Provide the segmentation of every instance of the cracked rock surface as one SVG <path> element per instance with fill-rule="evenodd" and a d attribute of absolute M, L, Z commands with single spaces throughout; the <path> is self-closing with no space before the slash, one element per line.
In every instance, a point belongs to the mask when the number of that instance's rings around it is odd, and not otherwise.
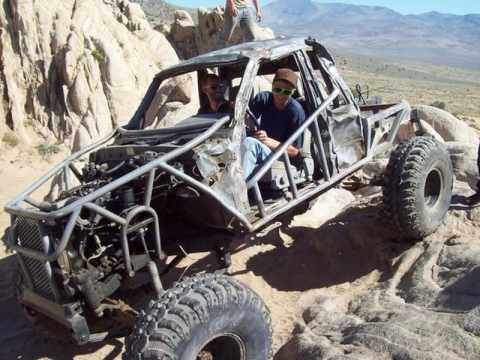
<path fill-rule="evenodd" d="M 393 359 L 397 360 L 478 359 L 480 352 L 480 293 L 478 285 L 480 278 L 480 208 L 452 210 L 439 230 L 421 242 L 410 245 L 393 258 L 391 269 L 384 272 L 377 286 L 354 295 L 350 294 L 333 294 L 326 295 L 321 292 L 310 294 L 302 318 L 297 324 L 291 339 L 278 353 L 275 359 L 315 359 L 336 360 L 345 359 L 368 360 Z M 376 231 L 365 231 L 374 224 L 365 219 L 357 218 L 356 227 L 363 230 L 360 234 L 356 231 L 357 241 L 364 247 L 371 243 L 372 255 L 376 252 L 381 239 L 385 240 L 386 226 L 378 222 Z M 351 240 L 353 233 L 347 233 L 339 228 L 335 230 L 335 219 L 330 225 L 338 235 Z"/>
<path fill-rule="evenodd" d="M 115 127 L 127 123 L 138 106 L 155 74 L 165 68 L 178 62 L 176 53 L 164 35 L 152 29 L 139 4 L 131 3 L 127 0 L 51 0 L 47 1 L 21 0 L 3 0 L 0 7 L 0 103 L 0 137 L 4 131 L 12 131 L 25 143 L 31 143 L 30 127 L 45 138 L 61 142 L 76 150 L 107 134 Z M 192 82 L 180 82 L 165 88 L 159 108 L 171 117 L 178 111 L 185 111 L 185 107 L 191 107 L 192 112 L 197 109 L 190 96 Z"/>

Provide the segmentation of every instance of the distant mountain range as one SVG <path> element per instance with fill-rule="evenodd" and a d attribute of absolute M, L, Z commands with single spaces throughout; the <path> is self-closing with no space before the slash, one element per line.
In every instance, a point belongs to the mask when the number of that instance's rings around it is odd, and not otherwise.
<path fill-rule="evenodd" d="M 262 25 L 271 27 L 276 35 L 299 36 L 312 35 L 331 49 L 344 53 L 392 59 L 417 61 L 480 70 L 480 14 L 472 14 L 463 16 L 433 12 L 416 15 L 403 15 L 386 7 L 353 5 L 340 3 L 331 3 L 308 0 L 278 0 L 263 6 L 264 21 Z M 187 10 L 196 21 L 197 9 L 179 7 L 162 0 L 130 0 L 140 4 L 152 23 L 172 23 L 174 11 L 181 9 Z"/>
<path fill-rule="evenodd" d="M 263 7 L 264 25 L 271 27 L 277 35 L 312 35 L 330 48 L 354 54 L 421 61 L 437 64 L 466 67 L 480 70 L 480 13 L 462 16 L 433 12 L 417 15 L 403 15 L 385 7 L 373 6 L 363 6 L 335 3 L 315 2 L 311 0 L 278 0 Z"/>

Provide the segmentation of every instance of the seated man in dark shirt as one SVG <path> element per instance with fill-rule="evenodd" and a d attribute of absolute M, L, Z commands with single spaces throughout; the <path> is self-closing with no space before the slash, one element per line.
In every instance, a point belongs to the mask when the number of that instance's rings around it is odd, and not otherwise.
<path fill-rule="evenodd" d="M 267 157 L 279 146 L 291 136 L 305 120 L 305 113 L 300 103 L 291 97 L 295 91 L 298 80 L 298 77 L 294 71 L 282 68 L 277 70 L 273 81 L 272 92 L 261 92 L 256 95 L 250 107 L 254 115 L 260 119 L 260 127 L 253 135 L 253 137 L 247 137 L 242 144 L 242 164 L 244 171 L 245 178 L 248 178 L 257 166 L 264 162 Z M 293 158 L 299 155 L 302 144 L 302 136 L 287 148 L 288 156 Z"/>
<path fill-rule="evenodd" d="M 225 98 L 226 88 L 227 90 L 227 85 L 222 82 L 218 75 L 214 74 L 208 74 L 201 80 L 201 90 L 206 96 L 208 101 L 199 109 L 198 114 L 225 113 L 230 113 L 232 110 L 231 106 Z"/>

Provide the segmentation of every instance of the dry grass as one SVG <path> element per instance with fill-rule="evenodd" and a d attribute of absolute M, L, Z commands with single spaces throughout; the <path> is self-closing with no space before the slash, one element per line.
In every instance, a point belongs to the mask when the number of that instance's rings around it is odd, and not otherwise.
<path fill-rule="evenodd" d="M 445 109 L 480 130 L 480 72 L 471 70 L 460 69 L 422 64 L 413 64 L 407 63 L 403 64 L 382 62 L 378 60 L 359 58 L 341 58 L 337 63 L 340 72 L 352 88 L 357 83 L 368 84 L 371 90 L 371 95 L 380 95 L 385 102 L 397 102 L 403 98 L 413 105 L 422 104 L 445 103 Z"/>
<path fill-rule="evenodd" d="M 9 146 L 14 147 L 18 145 L 19 144 L 19 140 L 15 133 L 11 131 L 6 131 L 8 132 L 5 132 L 2 138 L 2 142 L 8 145 Z"/>
<path fill-rule="evenodd" d="M 56 144 L 43 143 L 36 146 L 36 149 L 40 155 L 44 158 L 48 158 L 47 159 L 53 155 L 58 154 L 60 151 L 60 146 Z"/>

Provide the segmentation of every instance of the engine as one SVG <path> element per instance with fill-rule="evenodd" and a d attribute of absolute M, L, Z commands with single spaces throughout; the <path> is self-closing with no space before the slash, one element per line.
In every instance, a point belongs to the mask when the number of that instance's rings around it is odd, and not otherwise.
<path fill-rule="evenodd" d="M 82 294 L 90 308 L 100 317 L 109 306 L 104 300 L 120 288 L 123 277 L 127 276 L 121 239 L 122 226 L 106 217 L 85 208 L 79 217 L 66 252 L 58 261 L 60 268 L 57 272 L 65 298 L 74 298 Z M 66 205 L 88 195 L 115 180 L 154 160 L 163 153 L 161 148 L 138 146 L 114 146 L 101 149 L 91 155 L 89 161 L 81 171 L 81 185 L 62 192 L 56 202 Z M 145 193 L 148 174 L 134 179 L 123 186 L 105 194 L 95 200 L 95 204 L 123 218 L 134 208 L 144 204 Z M 144 267 L 155 250 L 153 227 L 146 214 L 140 214 L 131 222 L 130 227 L 139 227 L 127 235 L 132 266 L 136 270 Z M 178 179 L 164 172 L 157 171 L 153 184 L 153 190 L 151 204 L 162 219 L 170 218 L 168 209 L 177 196 L 185 196 L 185 186 Z M 194 177 L 200 178 L 190 157 L 186 155 L 184 163 L 179 161 L 171 164 L 176 168 Z M 55 227 L 59 230 L 54 237 L 60 240 L 65 224 Z"/>

